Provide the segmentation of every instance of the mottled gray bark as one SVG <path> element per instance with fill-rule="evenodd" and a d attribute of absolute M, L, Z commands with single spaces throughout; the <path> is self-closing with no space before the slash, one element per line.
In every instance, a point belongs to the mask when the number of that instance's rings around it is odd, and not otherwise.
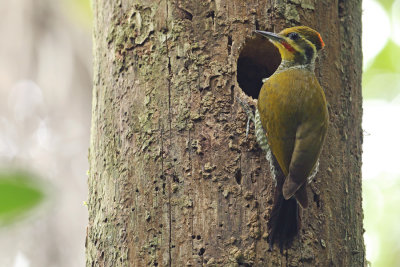
<path fill-rule="evenodd" d="M 87 240 L 87 266 L 363 266 L 364 256 L 361 198 L 361 144 L 362 140 L 361 119 L 361 1 L 226 1 L 142 1 L 95 1 L 93 121 L 90 150 L 89 205 L 89 222 Z M 251 131 L 249 137 L 245 138 L 246 116 L 234 96 L 248 99 L 241 89 L 250 94 L 251 82 L 237 82 L 237 76 L 251 76 L 250 67 L 236 69 L 240 54 L 242 63 L 259 55 L 268 57 L 260 61 L 261 76 L 270 74 L 279 62 L 279 57 L 267 41 L 250 39 L 254 29 L 280 30 L 298 24 L 308 25 L 320 31 L 327 45 L 317 64 L 317 74 L 328 98 L 331 123 L 321 159 L 320 171 L 309 190 L 311 206 L 303 212 L 303 223 L 300 236 L 284 256 L 277 251 L 267 252 L 267 226 L 274 187 L 269 171 L 269 166 Z M 261 41 L 264 45 L 258 50 Z"/>

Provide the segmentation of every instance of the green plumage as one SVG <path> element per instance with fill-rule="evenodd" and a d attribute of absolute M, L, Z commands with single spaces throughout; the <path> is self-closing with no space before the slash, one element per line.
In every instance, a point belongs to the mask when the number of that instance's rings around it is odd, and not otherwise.
<path fill-rule="evenodd" d="M 292 197 L 301 186 L 306 182 L 318 159 L 326 133 L 328 122 L 328 112 L 324 93 L 312 71 L 301 68 L 292 68 L 280 72 L 271 76 L 264 84 L 260 92 L 258 103 L 258 108 L 262 124 L 266 132 L 269 145 L 273 154 L 277 160 L 281 169 L 286 177 L 283 188 L 283 194 L 286 200 Z M 304 195 L 297 199 L 303 207 L 307 206 L 303 199 Z"/>

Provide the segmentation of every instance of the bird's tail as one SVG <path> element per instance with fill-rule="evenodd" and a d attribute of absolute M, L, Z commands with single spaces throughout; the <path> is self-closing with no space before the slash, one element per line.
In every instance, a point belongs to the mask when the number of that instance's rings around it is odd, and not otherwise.
<path fill-rule="evenodd" d="M 295 236 L 299 233 L 300 225 L 301 221 L 300 220 L 299 207 L 297 202 L 295 198 L 290 198 L 289 200 L 285 200 L 282 193 L 278 193 L 279 195 L 275 198 L 275 202 L 272 211 L 268 224 L 269 232 L 268 243 L 269 241 L 269 250 L 272 251 L 274 243 L 279 244 L 280 250 L 282 254 L 284 248 L 289 248 L 291 245 Z"/>

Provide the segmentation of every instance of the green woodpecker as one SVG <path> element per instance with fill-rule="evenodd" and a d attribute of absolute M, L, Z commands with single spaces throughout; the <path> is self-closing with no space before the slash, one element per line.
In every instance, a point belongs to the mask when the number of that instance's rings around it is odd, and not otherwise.
<path fill-rule="evenodd" d="M 258 111 L 262 126 L 266 134 L 267 140 L 275 162 L 275 168 L 280 168 L 282 176 L 277 175 L 277 191 L 274 205 L 269 224 L 270 229 L 269 242 L 271 249 L 275 241 L 279 242 L 280 248 L 288 247 L 298 233 L 300 226 L 300 219 L 298 203 L 305 209 L 308 205 L 308 201 L 306 187 L 308 178 L 316 167 L 328 127 L 328 113 L 325 95 L 314 73 L 314 68 L 317 52 L 324 47 L 324 42 L 318 32 L 306 26 L 300 26 L 285 29 L 278 34 L 264 31 L 255 32 L 266 37 L 279 49 L 282 61 L 275 73 L 265 81 L 261 89 L 258 100 Z"/>

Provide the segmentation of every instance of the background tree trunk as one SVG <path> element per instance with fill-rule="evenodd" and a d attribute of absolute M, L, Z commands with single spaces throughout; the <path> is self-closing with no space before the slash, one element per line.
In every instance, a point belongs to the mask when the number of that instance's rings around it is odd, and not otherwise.
<path fill-rule="evenodd" d="M 364 254 L 361 197 L 361 74 L 361 1 L 273 1 L 261 0 L 157 1 L 122 0 L 118 1 L 95 1 L 93 118 L 91 130 L 89 192 L 89 222 L 86 245 L 87 266 L 364 266 Z M 265 40 L 260 39 L 254 44 L 253 29 L 279 30 L 299 24 L 311 26 L 320 32 L 327 45 L 317 63 L 317 74 L 329 101 L 330 125 L 321 160 L 320 171 L 308 190 L 312 204 L 303 213 L 303 222 L 300 236 L 284 256 L 277 250 L 267 252 L 267 222 L 272 203 L 273 184 L 265 156 L 257 145 L 252 130 L 248 138 L 245 137 L 246 116 L 234 96 L 248 99 L 241 89 L 251 95 L 251 75 L 269 76 L 280 62 L 275 49 Z M 254 71 L 246 62 L 262 58 L 260 69 Z"/>

